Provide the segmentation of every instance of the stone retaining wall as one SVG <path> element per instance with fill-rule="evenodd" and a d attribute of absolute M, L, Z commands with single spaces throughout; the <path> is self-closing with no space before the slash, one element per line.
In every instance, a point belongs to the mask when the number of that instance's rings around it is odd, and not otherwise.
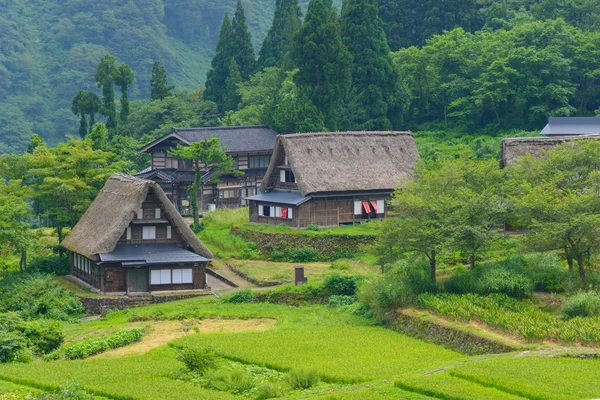
<path fill-rule="evenodd" d="M 501 342 L 447 326 L 440 325 L 434 322 L 425 320 L 416 316 L 407 315 L 400 312 L 395 315 L 395 320 L 389 325 L 393 330 L 447 347 L 465 354 L 472 355 L 502 353 L 516 351 L 519 347 L 509 345 Z"/>
<path fill-rule="evenodd" d="M 210 293 L 188 293 L 186 294 L 162 295 L 155 295 L 140 297 L 134 296 L 128 297 L 124 296 L 120 297 L 104 297 L 100 298 L 90 297 L 79 297 L 86 313 L 90 315 L 98 315 L 102 314 L 103 308 L 113 310 L 121 310 L 129 308 L 185 299 L 206 295 Z"/>
<path fill-rule="evenodd" d="M 361 251 L 362 248 L 369 246 L 375 243 L 376 239 L 376 235 L 313 235 L 300 231 L 297 233 L 273 233 L 261 232 L 250 229 L 238 227 L 231 227 L 230 235 L 240 236 L 247 241 L 255 243 L 258 250 L 264 254 L 270 254 L 274 249 L 286 253 L 303 248 L 312 248 L 320 258 L 333 259 L 346 257 Z"/>

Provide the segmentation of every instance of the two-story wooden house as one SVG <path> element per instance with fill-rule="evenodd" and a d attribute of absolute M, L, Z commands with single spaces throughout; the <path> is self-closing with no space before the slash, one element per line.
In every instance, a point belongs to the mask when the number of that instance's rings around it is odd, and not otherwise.
<path fill-rule="evenodd" d="M 251 223 L 284 224 L 292 227 L 303 228 L 311 224 L 322 226 L 335 226 L 386 217 L 386 202 L 396 188 L 400 187 L 406 180 L 411 179 L 419 157 L 412 134 L 408 132 L 334 132 L 321 133 L 294 134 L 278 136 L 272 160 L 260 188 L 263 193 L 248 198 Z"/>
<path fill-rule="evenodd" d="M 188 189 L 194 179 L 194 173 L 191 162 L 171 157 L 168 151 L 180 144 L 185 145 L 209 139 L 213 135 L 219 138 L 222 145 L 227 147 L 227 154 L 233 157 L 238 170 L 245 173 L 241 176 L 228 175 L 220 177 L 220 183 L 209 183 L 210 173 L 210 165 L 201 165 L 205 173 L 203 177 L 203 197 L 202 202 L 204 209 L 227 207 L 234 208 L 246 205 L 246 197 L 255 195 L 269 164 L 275 143 L 277 133 L 265 126 L 241 126 L 237 127 L 187 128 L 173 128 L 170 133 L 159 138 L 138 151 L 148 153 L 152 156 L 151 167 L 137 174 L 138 178 L 147 179 L 159 183 L 171 201 L 182 215 L 191 215 L 191 210 Z"/>
<path fill-rule="evenodd" d="M 61 244 L 70 251 L 71 274 L 101 292 L 127 294 L 134 292 L 145 292 L 202 289 L 206 287 L 206 266 L 212 255 L 191 230 L 157 183 L 115 173 L 107 182 L 86 212 Z"/>

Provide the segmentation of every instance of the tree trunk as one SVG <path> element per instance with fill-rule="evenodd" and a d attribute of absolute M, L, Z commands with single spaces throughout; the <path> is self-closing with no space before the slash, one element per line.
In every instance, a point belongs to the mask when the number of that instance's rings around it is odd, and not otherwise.
<path fill-rule="evenodd" d="M 194 225 L 197 226 L 199 225 L 199 216 L 198 193 L 200 189 L 201 177 L 201 172 L 199 168 L 196 168 L 195 178 L 195 182 L 192 186 L 192 193 L 190 193 L 190 202 L 192 206 L 192 210 L 194 221 Z"/>
<path fill-rule="evenodd" d="M 569 273 L 571 275 L 575 274 L 574 273 L 573 257 L 572 256 L 566 247 L 564 249 L 565 256 L 567 261 Z"/>
<path fill-rule="evenodd" d="M 583 255 L 579 254 L 577 256 L 577 260 L 579 275 L 583 289 L 587 288 L 587 282 L 585 270 L 584 260 Z"/>
<path fill-rule="evenodd" d="M 63 227 L 61 226 L 57 226 L 57 230 L 59 247 L 58 248 L 59 252 L 59 256 L 62 257 L 64 254 L 64 250 L 61 244 L 63 240 Z"/>
<path fill-rule="evenodd" d="M 21 272 L 25 272 L 27 268 L 27 252 L 26 248 L 22 248 L 24 249 L 21 249 L 21 259 L 19 263 L 20 269 Z"/>
<path fill-rule="evenodd" d="M 469 257 L 469 261 L 470 269 L 473 270 L 475 269 L 475 255 L 473 254 L 472 253 Z"/>
<path fill-rule="evenodd" d="M 434 283 L 436 283 L 436 251 L 434 250 L 432 250 L 430 260 L 429 258 L 430 264 L 430 270 L 431 278 Z"/>

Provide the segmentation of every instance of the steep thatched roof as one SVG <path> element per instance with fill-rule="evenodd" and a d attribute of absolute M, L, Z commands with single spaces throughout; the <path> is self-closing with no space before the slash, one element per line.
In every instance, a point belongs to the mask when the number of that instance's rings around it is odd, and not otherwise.
<path fill-rule="evenodd" d="M 541 156 L 545 152 L 551 149 L 555 146 L 562 143 L 573 140 L 590 139 L 600 139 L 600 135 L 581 135 L 583 136 L 561 137 L 539 137 L 517 138 L 503 138 L 501 144 L 501 167 L 505 167 L 513 163 L 519 158 L 527 154 L 529 154 L 536 158 Z"/>
<path fill-rule="evenodd" d="M 160 203 L 168 219 L 191 249 L 198 254 L 211 259 L 213 254 L 208 250 L 187 225 L 158 184 L 154 182 L 120 174 L 111 176 L 86 212 L 62 243 L 65 248 L 83 255 L 91 259 L 98 259 L 97 255 L 101 253 L 109 253 L 114 250 L 120 237 L 129 225 L 149 193 L 153 194 Z"/>
<path fill-rule="evenodd" d="M 304 195 L 316 193 L 379 190 L 392 190 L 400 185 L 402 180 L 412 178 L 414 169 L 419 159 L 413 136 L 410 132 L 335 132 L 333 133 L 309 133 L 285 135 L 278 136 L 273 156 L 261 187 L 263 191 L 272 186 L 276 181 L 277 167 L 283 163 L 284 155 L 287 155 L 289 164 L 296 177 L 299 191 Z"/>

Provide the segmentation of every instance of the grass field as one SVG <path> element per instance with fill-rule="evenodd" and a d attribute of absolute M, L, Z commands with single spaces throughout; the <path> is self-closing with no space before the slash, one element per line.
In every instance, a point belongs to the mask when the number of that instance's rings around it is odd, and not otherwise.
<path fill-rule="evenodd" d="M 278 262 L 271 262 L 251 260 L 238 260 L 232 259 L 227 262 L 238 270 L 250 277 L 260 282 L 292 282 L 294 278 L 294 267 L 300 264 L 305 268 L 305 275 L 310 283 L 321 283 L 327 275 L 335 272 L 344 275 L 361 275 L 366 276 L 374 274 L 377 268 L 366 262 L 359 260 L 337 260 L 332 266 L 332 262 L 302 263 Z"/>
<path fill-rule="evenodd" d="M 28 391 L 55 390 L 60 386 L 75 382 L 91 393 L 113 399 L 155 399 L 159 397 L 173 399 L 252 399 L 256 397 L 209 389 L 178 377 L 184 364 L 176 360 L 177 346 L 200 348 L 212 346 L 220 357 L 250 366 L 264 366 L 285 374 L 292 370 L 315 370 L 323 381 L 308 390 L 290 390 L 285 398 L 322 399 L 405 399 L 416 400 L 439 399 L 465 400 L 480 399 L 514 400 L 522 398 L 539 399 L 600 398 L 600 361 L 559 358 L 550 358 L 551 350 L 531 351 L 527 357 L 520 353 L 471 357 L 376 326 L 371 320 L 325 306 L 315 305 L 296 307 L 262 303 L 232 304 L 209 298 L 197 298 L 111 313 L 100 320 L 77 323 L 63 323 L 67 341 L 78 340 L 136 326 L 151 326 L 152 331 L 140 343 L 85 360 L 41 362 L 0 365 L 0 394 L 13 393 L 9 399 L 17 399 Z"/>

